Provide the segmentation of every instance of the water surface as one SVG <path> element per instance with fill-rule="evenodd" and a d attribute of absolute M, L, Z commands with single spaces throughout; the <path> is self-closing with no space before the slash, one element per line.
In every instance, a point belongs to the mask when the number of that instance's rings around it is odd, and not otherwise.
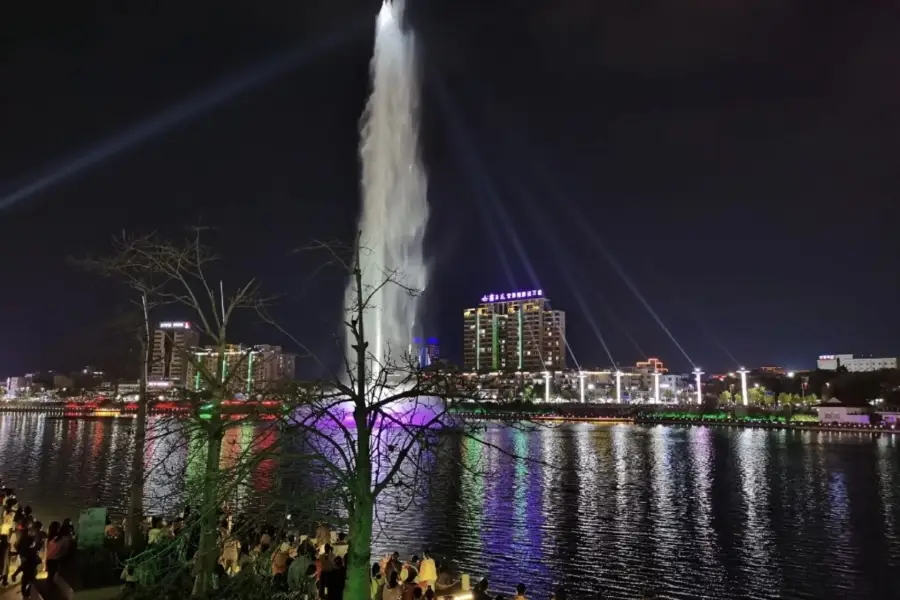
<path fill-rule="evenodd" d="M 560 582 L 590 598 L 634 598 L 651 589 L 668 598 L 900 598 L 896 578 L 900 568 L 900 538 L 896 529 L 900 513 L 900 464 L 896 437 L 849 433 L 801 432 L 695 427 L 573 425 L 527 432 L 508 428 L 490 428 L 484 435 L 497 449 L 462 438 L 450 439 L 456 458 L 429 465 L 434 473 L 420 503 L 382 528 L 373 550 L 380 553 L 396 549 L 407 556 L 428 546 L 439 556 L 452 557 L 469 573 L 490 573 L 492 588 L 510 589 L 520 580 L 534 590 L 530 597 L 544 598 Z M 123 513 L 126 504 L 131 428 L 126 422 L 55 420 L 38 415 L 7 414 L 0 416 L 0 462 L 5 480 L 42 516 L 75 516 L 81 507 L 101 504 Z M 251 475 L 251 485 L 261 490 L 302 490 L 309 482 L 276 481 L 274 461 L 263 461 Z M 178 486 L 171 476 L 152 479 L 149 486 Z M 534 461 L 518 461 L 507 453 L 532 457 Z M 169 461 L 185 460 L 175 451 Z"/>

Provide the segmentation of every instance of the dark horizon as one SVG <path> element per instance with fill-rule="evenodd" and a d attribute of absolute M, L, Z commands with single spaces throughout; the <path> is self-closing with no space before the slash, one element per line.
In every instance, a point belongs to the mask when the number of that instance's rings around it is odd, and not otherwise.
<path fill-rule="evenodd" d="M 900 153 L 900 87 L 893 80 L 900 51 L 900 24 L 892 6 L 758 2 L 751 9 L 739 3 L 650 3 L 639 10 L 575 0 L 525 7 L 507 0 L 492 3 L 410 2 L 410 21 L 420 41 L 423 81 L 422 141 L 432 215 L 425 247 L 433 268 L 425 299 L 424 336 L 440 338 L 442 355 L 461 363 L 462 311 L 492 291 L 540 287 L 567 316 L 569 343 L 585 368 L 609 364 L 594 324 L 620 366 L 655 355 L 679 372 L 697 364 L 710 373 L 771 364 L 810 369 L 820 353 L 898 354 L 900 284 L 893 267 L 900 245 L 891 228 L 900 214 L 894 160 Z M 67 258 L 102 253 L 113 235 L 123 230 L 172 232 L 197 223 L 216 227 L 213 241 L 226 260 L 228 278 L 258 276 L 268 292 L 284 296 L 276 316 L 299 338 L 333 361 L 344 284 L 337 272 L 316 275 L 321 258 L 294 252 L 314 240 L 353 239 L 359 202 L 358 122 L 365 100 L 377 2 L 331 1 L 327 3 L 163 3 L 104 12 L 61 3 L 52 10 L 18 4 L 2 28 L 10 50 L 0 64 L 4 135 L 0 141 L 0 200 L 0 279 L 4 284 L 0 374 L 14 375 L 37 369 L 76 369 L 118 353 L 107 326 L 124 307 L 124 297 L 112 286 L 72 267 Z M 234 342 L 292 344 L 276 332 L 247 321 L 235 330 Z M 623 272 L 682 346 L 683 355 L 619 274 Z M 158 320 L 191 319 L 175 311 L 162 311 Z M 310 366 L 298 365 L 299 375 L 316 375 Z"/>

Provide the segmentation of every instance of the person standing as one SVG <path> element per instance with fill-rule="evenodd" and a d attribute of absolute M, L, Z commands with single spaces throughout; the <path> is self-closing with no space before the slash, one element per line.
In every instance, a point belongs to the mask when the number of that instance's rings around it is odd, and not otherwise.
<path fill-rule="evenodd" d="M 27 599 L 30 595 L 31 587 L 36 580 L 38 568 L 40 564 L 39 554 L 35 545 L 33 543 L 23 546 L 20 552 L 20 557 L 21 563 L 19 569 L 22 574 L 22 597 Z"/>
<path fill-rule="evenodd" d="M 331 533 L 330 529 L 326 523 L 320 522 L 317 527 L 315 534 L 317 551 L 322 553 L 324 545 L 330 545 L 332 540 L 331 537 Z"/>
<path fill-rule="evenodd" d="M 10 551 L 9 536 L 5 535 L 0 535 L 0 585 L 4 586 L 8 585 L 8 577 L 10 562 Z"/>
<path fill-rule="evenodd" d="M 381 572 L 381 566 L 378 562 L 372 564 L 372 569 L 370 589 L 370 600 L 383 600 L 383 593 L 385 582 L 384 578 Z"/>
<path fill-rule="evenodd" d="M 54 521 L 49 525 L 46 558 L 48 579 L 52 580 L 59 571 L 60 560 L 65 556 L 68 550 L 69 537 L 62 535 L 62 527 L 59 522 Z"/>
<path fill-rule="evenodd" d="M 427 550 L 423 553 L 423 557 L 418 566 L 418 583 L 423 590 L 430 588 L 434 589 L 438 577 L 436 563 Z"/>
<path fill-rule="evenodd" d="M 384 587 L 382 591 L 382 600 L 400 600 L 402 592 L 402 588 L 399 581 L 399 575 L 397 570 L 392 570 L 388 578 L 388 582 Z"/>
<path fill-rule="evenodd" d="M 516 595 L 514 600 L 527 600 L 525 595 L 526 591 L 526 586 L 521 583 L 516 586 Z"/>

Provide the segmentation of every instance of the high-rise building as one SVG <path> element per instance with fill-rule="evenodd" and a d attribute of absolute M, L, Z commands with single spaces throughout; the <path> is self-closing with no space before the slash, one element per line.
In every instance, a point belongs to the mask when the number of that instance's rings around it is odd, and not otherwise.
<path fill-rule="evenodd" d="M 564 312 L 552 309 L 549 299 L 545 298 L 542 289 L 495 294 L 489 294 L 482 297 L 480 306 L 464 310 L 464 369 L 471 371 L 550 371 L 566 369 L 566 325 Z"/>
<path fill-rule="evenodd" d="M 189 362 L 187 352 L 199 345 L 200 334 L 192 328 L 190 322 L 184 321 L 178 322 L 160 322 L 153 336 L 153 346 L 150 370 L 150 380 L 157 382 L 168 382 L 173 385 L 181 387 L 185 386 L 188 380 L 188 368 Z"/>
<path fill-rule="evenodd" d="M 440 359 L 439 343 L 438 339 L 434 337 L 420 338 L 417 337 L 413 339 L 413 344 L 411 348 L 421 367 L 425 367 L 431 365 Z"/>
<path fill-rule="evenodd" d="M 279 384 L 294 378 L 295 368 L 295 355 L 283 352 L 281 346 L 261 345 L 256 346 L 228 345 L 225 350 L 224 360 L 221 364 L 230 392 L 247 394 L 258 393 L 270 390 Z M 202 349 L 195 349 L 192 354 L 195 362 L 202 366 L 203 370 L 211 374 L 216 372 L 220 364 L 218 348 L 207 347 Z M 206 388 L 207 383 L 200 371 L 191 364 L 189 368 L 189 387 L 196 391 Z"/>

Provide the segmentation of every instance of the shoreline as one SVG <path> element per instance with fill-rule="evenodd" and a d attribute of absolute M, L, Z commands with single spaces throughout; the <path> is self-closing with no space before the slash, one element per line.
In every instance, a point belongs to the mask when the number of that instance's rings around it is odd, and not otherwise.
<path fill-rule="evenodd" d="M 655 418 L 647 416 L 593 417 L 573 415 L 552 415 L 544 414 L 534 415 L 526 413 L 502 413 L 486 414 L 460 413 L 465 418 L 488 421 L 500 421 L 509 420 L 568 423 L 625 424 L 652 426 L 656 425 L 685 426 L 729 427 L 751 429 L 782 430 L 825 432 L 884 434 L 900 434 L 900 430 L 890 426 L 825 424 L 817 424 L 809 421 L 805 422 L 787 423 L 743 420 L 737 419 L 689 419 Z"/>
<path fill-rule="evenodd" d="M 700 419 L 664 419 L 638 418 L 631 421 L 637 425 L 701 426 L 732 427 L 750 429 L 783 430 L 822 432 L 885 434 L 900 434 L 899 430 L 890 427 L 867 425 L 814 424 L 810 422 L 786 423 L 771 423 L 756 421 L 720 420 Z"/>
<path fill-rule="evenodd" d="M 533 421 L 540 422 L 649 425 L 729 427 L 758 429 L 833 432 L 849 432 L 879 434 L 900 434 L 900 430 L 894 426 L 880 425 L 832 424 L 820 424 L 810 421 L 784 422 L 775 422 L 762 420 L 745 420 L 738 418 L 706 419 L 702 418 L 655 418 L 651 415 L 631 414 L 616 414 L 609 416 L 582 415 L 567 413 L 507 411 L 496 410 L 483 412 L 456 412 L 455 416 L 481 421 Z M 116 420 L 129 422 L 134 415 L 129 411 L 124 411 L 118 415 L 102 415 L 94 414 L 89 410 L 75 410 L 64 405 L 43 403 L 0 403 L 0 413 L 13 414 L 17 413 L 42 414 L 51 418 L 64 418 L 98 420 Z M 149 414 L 170 414 L 177 411 L 168 410 L 154 411 Z"/>

